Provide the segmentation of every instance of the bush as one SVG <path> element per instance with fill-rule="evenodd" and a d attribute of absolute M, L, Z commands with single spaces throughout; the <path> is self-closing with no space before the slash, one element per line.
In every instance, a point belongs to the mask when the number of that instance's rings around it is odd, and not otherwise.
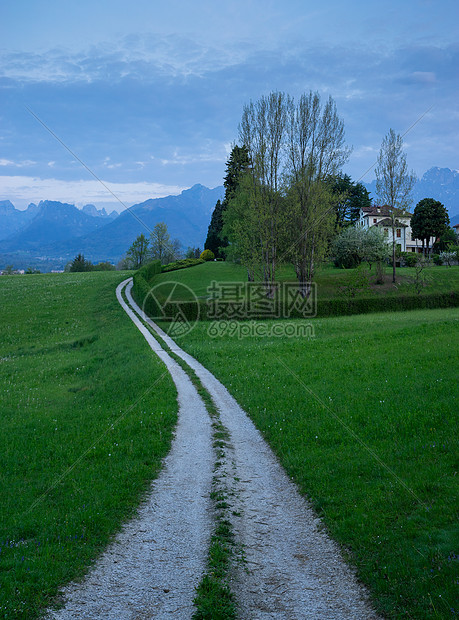
<path fill-rule="evenodd" d="M 432 258 L 434 263 L 439 266 L 443 264 L 443 261 L 439 254 L 434 254 Z"/>
<path fill-rule="evenodd" d="M 418 255 L 417 253 L 409 252 L 403 252 L 402 254 L 402 258 L 403 262 L 406 267 L 414 267 L 416 264 L 418 260 Z"/>
<path fill-rule="evenodd" d="M 116 266 L 108 262 L 100 262 L 100 263 L 93 265 L 93 271 L 109 271 L 116 270 Z"/>
<path fill-rule="evenodd" d="M 207 249 L 201 253 L 200 258 L 205 261 L 209 261 L 214 260 L 215 256 L 213 252 L 211 250 Z"/>
<path fill-rule="evenodd" d="M 358 226 L 349 226 L 340 232 L 340 233 L 334 240 L 332 244 L 332 252 L 335 258 L 335 264 L 337 267 L 352 268 L 359 266 L 363 261 L 367 261 L 371 268 L 372 264 L 385 260 L 389 255 L 389 247 L 381 230 L 375 227 L 365 229 Z"/>
<path fill-rule="evenodd" d="M 443 251 L 442 253 L 441 251 L 439 256 L 443 264 L 444 263 L 445 263 L 450 267 L 452 266 L 452 262 L 456 260 L 456 252 L 454 251 Z"/>

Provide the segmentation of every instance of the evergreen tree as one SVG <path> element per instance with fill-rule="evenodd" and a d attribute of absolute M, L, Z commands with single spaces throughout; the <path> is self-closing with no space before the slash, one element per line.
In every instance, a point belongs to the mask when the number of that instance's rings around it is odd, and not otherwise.
<path fill-rule="evenodd" d="M 210 223 L 204 248 L 212 251 L 216 257 L 220 257 L 219 247 L 226 247 L 228 244 L 228 240 L 220 237 L 223 225 L 223 220 L 222 216 L 223 208 L 222 202 L 218 200 L 212 214 Z"/>
<path fill-rule="evenodd" d="M 335 229 L 337 231 L 346 226 L 355 223 L 359 218 L 359 212 L 361 208 L 371 206 L 371 199 L 367 190 L 361 182 L 354 183 L 349 175 L 345 174 L 333 178 L 331 182 L 332 191 L 337 197 L 337 201 L 335 205 L 336 216 Z"/>
<path fill-rule="evenodd" d="M 222 235 L 223 223 L 223 214 L 226 210 L 229 202 L 234 196 L 242 175 L 248 168 L 250 164 L 247 148 L 244 146 L 240 147 L 235 145 L 232 150 L 229 158 L 227 162 L 226 173 L 224 180 L 225 194 L 223 202 L 218 200 L 213 211 L 204 248 L 212 251 L 217 258 L 223 257 L 220 249 L 224 248 L 228 246 L 228 239 Z"/>
<path fill-rule="evenodd" d="M 68 271 L 73 272 L 82 272 L 91 271 L 93 266 L 91 262 L 85 259 L 83 254 L 79 253 L 73 260 Z"/>

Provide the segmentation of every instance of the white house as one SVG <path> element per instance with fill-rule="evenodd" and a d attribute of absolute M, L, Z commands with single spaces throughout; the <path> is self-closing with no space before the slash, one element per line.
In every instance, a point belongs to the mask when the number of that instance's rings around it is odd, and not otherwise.
<path fill-rule="evenodd" d="M 395 240 L 401 252 L 422 252 L 422 242 L 412 238 L 410 222 L 412 214 L 405 210 L 398 209 L 394 209 L 395 219 Z M 381 228 L 387 238 L 388 243 L 392 243 L 392 225 L 391 216 L 392 208 L 389 206 L 376 206 L 364 207 L 360 209 L 359 225 L 365 228 L 369 228 L 373 226 L 377 226 Z"/>

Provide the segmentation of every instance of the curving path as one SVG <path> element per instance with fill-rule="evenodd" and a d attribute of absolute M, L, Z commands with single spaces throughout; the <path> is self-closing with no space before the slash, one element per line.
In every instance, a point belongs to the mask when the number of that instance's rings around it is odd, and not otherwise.
<path fill-rule="evenodd" d="M 95 569 L 81 586 L 70 586 L 66 589 L 67 605 L 55 618 L 190 618 L 195 587 L 203 571 L 210 529 L 208 497 L 213 460 L 210 424 L 207 412 L 187 376 L 161 347 L 139 320 L 138 315 L 162 338 L 169 348 L 193 369 L 211 396 L 231 437 L 231 461 L 226 468 L 233 479 L 232 520 L 237 542 L 243 546 L 246 563 L 233 566 L 231 588 L 235 592 L 240 619 L 277 619 L 352 620 L 378 618 L 369 603 L 365 592 L 341 557 L 338 546 L 321 530 L 319 521 L 283 470 L 256 428 L 226 389 L 211 373 L 185 352 L 141 311 L 131 296 L 132 281 L 126 280 L 117 288 L 117 296 L 122 306 L 166 365 L 177 387 L 180 407 L 177 435 L 163 472 L 154 485 L 147 507 L 142 509 L 137 520 L 129 524 L 119 539 L 102 557 Z M 121 290 L 125 286 L 129 307 L 122 299 Z"/>
<path fill-rule="evenodd" d="M 150 346 L 165 364 L 177 387 L 179 410 L 178 422 L 170 453 L 166 458 L 161 473 L 153 483 L 149 496 L 139 510 L 138 516 L 127 524 L 116 540 L 100 558 L 83 583 L 68 585 L 63 591 L 66 606 L 57 612 L 50 612 L 48 617 L 63 620 L 76 619 L 111 620 L 165 618 L 191 618 L 196 587 L 204 570 L 212 526 L 211 506 L 209 497 L 213 472 L 213 457 L 210 420 L 204 404 L 184 371 L 159 346 L 157 342 L 124 301 L 121 294 L 126 281 L 118 286 L 116 292 L 119 302 L 141 332 Z"/>

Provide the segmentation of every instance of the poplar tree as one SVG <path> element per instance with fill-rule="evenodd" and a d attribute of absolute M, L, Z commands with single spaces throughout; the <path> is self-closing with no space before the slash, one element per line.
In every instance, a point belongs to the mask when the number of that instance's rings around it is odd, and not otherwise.
<path fill-rule="evenodd" d="M 389 205 L 392 234 L 392 249 L 393 283 L 396 283 L 396 239 L 395 230 L 398 224 L 397 215 L 409 208 L 411 201 L 411 192 L 416 179 L 414 172 L 409 173 L 406 161 L 406 155 L 403 151 L 403 138 L 391 128 L 388 134 L 384 137 L 378 157 L 376 171 L 376 187 L 378 196 L 383 205 Z"/>

